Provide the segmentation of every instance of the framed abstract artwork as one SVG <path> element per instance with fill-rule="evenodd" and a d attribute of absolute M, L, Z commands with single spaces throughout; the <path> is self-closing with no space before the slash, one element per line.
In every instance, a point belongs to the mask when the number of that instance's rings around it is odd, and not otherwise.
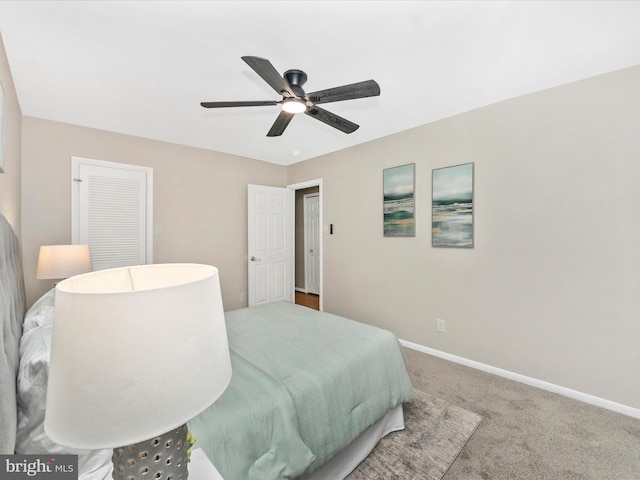
<path fill-rule="evenodd" d="M 474 244 L 474 162 L 454 166 L 434 169 L 432 173 L 432 247 L 461 247 L 472 248 Z"/>
<path fill-rule="evenodd" d="M 414 176 L 415 164 L 405 165 L 384 169 L 383 174 L 383 231 L 385 237 L 398 237 L 415 236 L 415 198 L 414 194 L 415 186 Z"/>

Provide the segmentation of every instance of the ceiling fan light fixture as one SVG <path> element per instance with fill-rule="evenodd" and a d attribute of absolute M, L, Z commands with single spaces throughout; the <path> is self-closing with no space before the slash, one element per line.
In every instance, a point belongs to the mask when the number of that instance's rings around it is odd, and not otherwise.
<path fill-rule="evenodd" d="M 284 100 L 283 99 L 282 107 L 284 111 L 294 114 L 299 113 L 306 111 L 307 107 L 306 103 L 304 100 L 296 98 L 289 98 Z"/>
<path fill-rule="evenodd" d="M 268 59 L 252 56 L 243 56 L 242 60 L 260 76 L 277 93 L 282 96 L 282 100 L 201 102 L 201 106 L 207 108 L 244 107 L 281 105 L 282 109 L 268 132 L 267 137 L 280 137 L 296 113 L 303 113 L 347 134 L 355 132 L 360 126 L 329 111 L 325 110 L 317 105 L 326 103 L 370 97 L 380 95 L 380 87 L 373 79 L 317 91 L 306 94 L 301 85 L 306 84 L 307 74 L 301 70 L 287 70 L 282 76 L 275 68 Z"/>

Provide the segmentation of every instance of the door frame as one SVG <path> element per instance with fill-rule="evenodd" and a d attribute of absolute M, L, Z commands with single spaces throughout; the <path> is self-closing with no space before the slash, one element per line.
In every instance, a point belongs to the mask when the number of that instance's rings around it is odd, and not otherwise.
<path fill-rule="evenodd" d="M 323 259 L 324 255 L 323 236 L 324 231 L 323 214 L 323 195 L 322 178 L 302 182 L 288 185 L 286 186 L 291 192 L 291 200 L 293 208 L 291 210 L 291 234 L 294 242 L 291 253 L 291 290 L 292 299 L 295 299 L 295 196 L 296 190 L 306 189 L 312 187 L 318 187 L 319 205 L 319 226 L 320 224 L 319 239 L 320 254 L 319 265 L 319 310 L 323 312 L 323 302 L 324 298 L 323 291 Z"/>

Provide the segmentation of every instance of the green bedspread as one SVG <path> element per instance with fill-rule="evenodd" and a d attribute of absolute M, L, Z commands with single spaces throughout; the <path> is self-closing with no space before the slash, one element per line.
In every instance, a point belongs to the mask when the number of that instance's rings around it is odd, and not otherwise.
<path fill-rule="evenodd" d="M 188 424 L 198 444 L 209 457 L 226 480 L 301 478 L 317 469 L 392 408 L 414 396 L 407 373 L 402 349 L 392 332 L 288 303 L 274 303 L 225 313 L 233 371 L 231 383 L 221 398 L 211 407 Z"/>

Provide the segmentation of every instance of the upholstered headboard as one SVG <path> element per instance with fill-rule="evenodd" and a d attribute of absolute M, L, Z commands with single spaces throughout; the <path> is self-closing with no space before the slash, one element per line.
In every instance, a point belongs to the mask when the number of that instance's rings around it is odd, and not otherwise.
<path fill-rule="evenodd" d="M 17 417 L 16 398 L 16 377 L 19 361 L 19 346 L 22 330 L 22 325 L 25 312 L 25 295 L 22 266 L 21 248 L 17 237 L 7 220 L 0 213 L 0 454 L 13 454 L 15 445 Z"/>

